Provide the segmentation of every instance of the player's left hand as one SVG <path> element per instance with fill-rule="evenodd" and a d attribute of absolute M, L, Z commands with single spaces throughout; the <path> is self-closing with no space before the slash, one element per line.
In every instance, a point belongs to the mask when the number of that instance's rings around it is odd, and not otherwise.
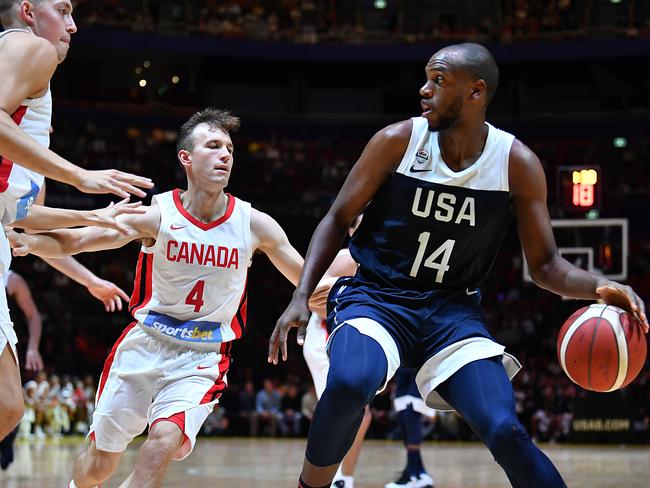
<path fill-rule="evenodd" d="M 138 201 L 138 202 L 129 203 L 129 199 L 128 197 L 115 204 L 111 202 L 108 207 L 91 211 L 91 220 L 93 221 L 93 225 L 100 227 L 112 228 L 125 235 L 128 231 L 125 227 L 121 225 L 117 219 L 118 216 L 124 214 L 143 214 L 147 211 L 142 206 L 142 202 Z"/>
<path fill-rule="evenodd" d="M 100 278 L 96 278 L 86 287 L 89 293 L 103 303 L 107 312 L 122 311 L 122 300 L 128 303 L 130 299 L 128 295 L 123 290 L 113 283 L 109 281 Z"/>
<path fill-rule="evenodd" d="M 622 308 L 633 314 L 642 326 L 645 333 L 647 334 L 649 330 L 649 325 L 645 310 L 645 305 L 643 301 L 634 291 L 630 286 L 625 285 L 612 281 L 608 281 L 597 287 L 596 292 L 605 303 Z"/>
<path fill-rule="evenodd" d="M 39 352 L 36 348 L 28 348 L 26 353 L 25 368 L 26 370 L 35 371 L 40 371 L 44 368 L 44 364 L 41 356 Z"/>

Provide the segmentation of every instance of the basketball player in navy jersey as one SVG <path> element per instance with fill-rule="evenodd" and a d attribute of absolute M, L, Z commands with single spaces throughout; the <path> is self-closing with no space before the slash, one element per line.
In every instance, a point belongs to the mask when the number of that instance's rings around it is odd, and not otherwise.
<path fill-rule="evenodd" d="M 330 368 L 326 388 L 313 416 L 300 482 L 302 488 L 328 487 L 358 428 L 363 409 L 402 363 L 418 368 L 416 377 L 420 394 L 431 408 L 456 410 L 487 446 L 515 488 L 553 488 L 567 486 L 549 459 L 535 446 L 517 419 L 513 391 L 509 379 L 520 367 L 488 333 L 480 303 L 479 287 L 489 271 L 508 226 L 512 208 L 532 278 L 539 286 L 564 296 L 582 299 L 600 299 L 634 313 L 647 333 L 648 325 L 642 301 L 631 288 L 581 270 L 563 259 L 556 249 L 546 202 L 546 181 L 539 159 L 520 140 L 486 123 L 486 109 L 498 86 L 498 67 L 488 50 L 478 44 L 466 43 L 447 47 L 434 54 L 425 66 L 426 80 L 420 90 L 423 115 L 384 128 L 370 140 L 345 182 L 336 199 L 312 237 L 301 278 L 290 304 L 278 321 L 269 343 L 269 362 L 286 359 L 286 339 L 290 327 L 298 327 L 298 343 L 304 342 L 304 328 L 309 318 L 308 299 L 338 249 L 350 222 L 367 204 L 364 219 L 349 246 L 352 256 L 360 265 L 355 277 L 339 279 L 329 294 Z"/>
<path fill-rule="evenodd" d="M 120 487 L 147 488 L 160 487 L 170 461 L 184 459 L 193 449 L 199 429 L 216 404 L 226 386 L 232 342 L 240 338 L 245 328 L 247 303 L 246 286 L 248 269 L 254 252 L 262 251 L 286 278 L 296 285 L 304 260 L 291 245 L 281 227 L 274 219 L 224 191 L 232 169 L 234 149 L 230 134 L 239 127 L 239 119 L 224 111 L 206 109 L 193 115 L 182 127 L 177 142 L 178 158 L 186 173 L 188 187 L 155 195 L 145 213 L 117 216 L 126 231 L 121 233 L 110 229 L 85 228 L 30 235 L 12 233 L 14 253 L 20 255 L 30 252 L 43 256 L 57 257 L 78 252 L 116 248 L 138 239 L 142 244 L 130 310 L 134 320 L 117 342 L 107 360 L 101 377 L 88 448 L 77 460 L 70 488 L 93 488 L 110 477 L 131 440 L 149 426 L 148 438 L 141 448 L 132 473 Z"/>

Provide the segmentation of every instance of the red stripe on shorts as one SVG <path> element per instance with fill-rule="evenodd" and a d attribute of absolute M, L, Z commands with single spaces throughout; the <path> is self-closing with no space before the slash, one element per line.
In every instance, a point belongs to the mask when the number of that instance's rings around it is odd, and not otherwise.
<path fill-rule="evenodd" d="M 177 413 L 169 417 L 156 419 L 151 425 L 150 429 L 160 421 L 168 421 L 173 423 L 177 425 L 180 429 L 183 434 L 183 441 L 181 445 L 185 444 L 185 442 L 189 442 L 189 439 L 185 432 L 185 411 Z"/>
<path fill-rule="evenodd" d="M 121 335 L 115 343 L 104 364 L 103 370 L 100 378 L 100 382 L 96 398 L 96 404 L 99 400 L 106 382 L 118 347 L 130 330 L 137 325 L 137 321 L 133 321 L 130 325 L 126 327 Z"/>
<path fill-rule="evenodd" d="M 229 368 L 230 364 L 230 354 L 229 356 L 230 348 L 229 343 L 223 343 L 220 352 L 222 358 L 218 366 L 219 368 L 219 374 L 215 382 L 203 397 L 200 403 L 201 404 L 209 403 L 218 400 L 227 385 L 223 379 Z"/>

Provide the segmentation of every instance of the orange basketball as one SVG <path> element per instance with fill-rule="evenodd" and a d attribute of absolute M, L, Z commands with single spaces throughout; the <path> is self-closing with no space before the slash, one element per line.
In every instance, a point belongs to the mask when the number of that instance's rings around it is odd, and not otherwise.
<path fill-rule="evenodd" d="M 629 313 L 615 306 L 600 304 L 594 304 L 579 309 L 569 317 L 560 330 L 557 341 L 557 350 L 559 361 L 564 371 L 573 382 L 586 389 L 599 392 L 610 392 L 624 387 L 634 380 L 641 370 L 646 360 L 647 346 L 646 338 L 640 323 Z"/>

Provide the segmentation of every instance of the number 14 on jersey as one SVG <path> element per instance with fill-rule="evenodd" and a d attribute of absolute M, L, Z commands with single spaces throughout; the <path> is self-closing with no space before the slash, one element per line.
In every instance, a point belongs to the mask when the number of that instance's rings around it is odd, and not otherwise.
<path fill-rule="evenodd" d="M 412 277 L 416 278 L 421 266 L 437 270 L 435 277 L 435 283 L 443 283 L 444 274 L 449 270 L 449 263 L 453 249 L 455 244 L 455 240 L 448 239 L 434 251 L 423 261 L 430 237 L 430 232 L 423 232 L 418 236 L 419 247 L 412 267 L 409 274 Z"/>

